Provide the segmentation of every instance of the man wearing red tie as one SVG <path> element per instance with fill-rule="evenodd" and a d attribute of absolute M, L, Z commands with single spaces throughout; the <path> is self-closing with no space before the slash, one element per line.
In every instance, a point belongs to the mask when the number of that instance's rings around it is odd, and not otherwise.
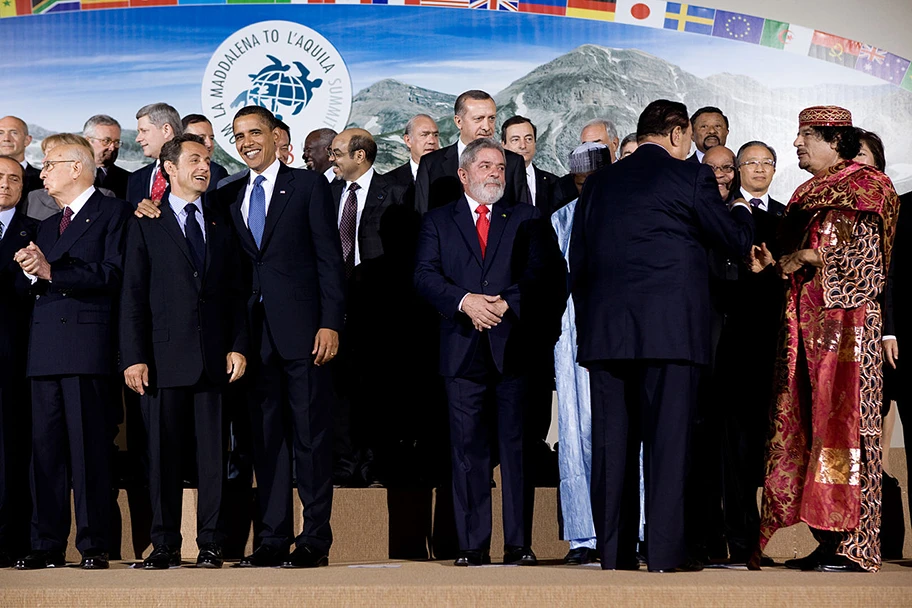
<path fill-rule="evenodd" d="M 159 202 L 167 189 L 167 183 L 161 169 L 159 156 L 164 143 L 183 133 L 181 118 L 177 111 L 171 106 L 165 103 L 153 103 L 142 107 L 137 113 L 137 131 L 136 142 L 140 144 L 144 155 L 156 161 L 130 174 L 127 186 L 127 201 L 135 207 L 144 199 L 148 199 Z"/>
<path fill-rule="evenodd" d="M 504 538 L 504 564 L 536 565 L 537 559 L 531 549 L 531 486 L 524 461 L 523 430 L 524 404 L 528 383 L 530 334 L 527 320 L 530 295 L 540 287 L 547 246 L 557 247 L 538 230 L 539 209 L 527 204 L 504 205 L 506 158 L 502 147 L 492 139 L 482 138 L 469 143 L 460 158 L 458 176 L 466 192 L 454 202 L 426 213 L 419 238 L 415 276 L 416 289 L 440 314 L 440 374 L 444 377 L 450 417 L 454 506 L 460 552 L 456 566 L 490 564 L 491 516 L 490 466 L 491 450 L 487 407 L 494 407 L 502 477 Z"/>

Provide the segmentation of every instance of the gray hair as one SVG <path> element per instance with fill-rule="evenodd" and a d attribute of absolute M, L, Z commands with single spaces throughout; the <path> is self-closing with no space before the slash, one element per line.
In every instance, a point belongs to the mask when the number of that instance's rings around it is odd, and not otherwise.
<path fill-rule="evenodd" d="M 736 158 L 736 164 L 741 165 L 741 160 L 746 150 L 751 147 L 763 147 L 767 149 L 773 158 L 774 163 L 777 162 L 777 156 L 773 147 L 759 140 L 753 140 L 755 141 L 750 141 L 744 144 L 739 148 Z"/>
<path fill-rule="evenodd" d="M 616 126 L 611 120 L 598 118 L 589 121 L 583 126 L 583 130 L 589 127 L 598 126 L 604 127 L 610 139 L 618 139 L 618 135 Z"/>
<path fill-rule="evenodd" d="M 498 150 L 506 163 L 506 158 L 503 146 L 492 138 L 479 138 L 468 144 L 459 159 L 459 168 L 466 170 L 474 163 L 478 154 L 482 150 L 489 149 Z"/>
<path fill-rule="evenodd" d="M 81 175 L 91 175 L 91 181 L 94 181 L 96 165 L 94 155 L 91 146 L 80 143 L 81 144 L 63 144 L 56 149 L 62 149 L 62 154 L 66 160 L 71 160 L 79 162 L 82 168 Z"/>
<path fill-rule="evenodd" d="M 414 116 L 409 119 L 405 127 L 404 134 L 407 135 L 412 136 L 412 132 L 418 119 L 424 118 L 430 120 L 436 124 L 436 121 L 432 117 L 427 114 L 420 113 Z"/>
<path fill-rule="evenodd" d="M 162 128 L 166 124 L 170 124 L 174 136 L 182 135 L 183 131 L 181 117 L 174 107 L 162 102 L 145 105 L 136 113 L 136 119 L 138 120 L 143 117 L 148 117 L 149 121 L 158 128 Z"/>
<path fill-rule="evenodd" d="M 83 129 L 83 135 L 86 137 L 94 136 L 97 126 L 112 126 L 121 129 L 121 126 L 117 120 L 110 116 L 102 114 L 98 114 L 89 118 L 85 123 Z"/>

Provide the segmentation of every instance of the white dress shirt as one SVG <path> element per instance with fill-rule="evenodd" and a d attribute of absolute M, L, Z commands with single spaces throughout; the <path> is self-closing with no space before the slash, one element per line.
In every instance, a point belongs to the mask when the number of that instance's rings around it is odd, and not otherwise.
<path fill-rule="evenodd" d="M 743 187 L 740 190 L 742 198 L 743 198 L 750 203 L 751 199 L 756 198 L 763 201 L 756 207 L 764 211 L 769 211 L 769 196 L 768 192 L 760 196 L 755 196 L 746 191 Z"/>
<path fill-rule="evenodd" d="M 275 183 L 281 163 L 277 158 L 271 165 L 260 174 L 250 171 L 248 177 L 248 182 L 246 187 L 243 201 L 241 207 L 241 213 L 245 224 L 248 224 L 248 217 L 250 198 L 256 176 L 261 175 L 266 179 L 261 184 L 265 194 L 265 215 L 268 215 L 268 211 L 275 186 Z"/>
<path fill-rule="evenodd" d="M 336 180 L 336 176 L 333 170 L 332 166 L 330 166 L 323 174 L 327 181 L 331 183 L 335 178 Z"/>
<path fill-rule="evenodd" d="M 359 189 L 355 191 L 357 203 L 356 223 L 354 245 L 354 266 L 360 265 L 360 249 L 359 244 L 360 222 L 365 205 L 368 192 L 374 173 L 373 166 L 361 176 L 353 183 L 358 183 Z M 341 220 L 345 204 L 349 194 L 348 189 L 352 182 L 346 181 L 344 187 L 340 201 L 337 219 L 337 226 L 341 226 Z"/>
<path fill-rule="evenodd" d="M 702 152 L 698 149 L 696 149 L 695 152 L 697 156 L 698 161 L 702 164 L 705 153 Z"/>
<path fill-rule="evenodd" d="M 536 179 L 534 166 L 531 162 L 525 169 L 527 183 L 531 194 L 531 201 L 529 201 L 534 207 L 536 199 Z"/>
<path fill-rule="evenodd" d="M 461 139 L 461 138 L 457 140 L 457 146 L 458 158 L 461 158 L 462 153 L 463 153 L 467 146 L 467 144 L 463 143 Z"/>
<path fill-rule="evenodd" d="M 417 170 L 418 172 L 419 163 L 415 162 L 410 156 L 409 161 L 413 180 L 417 180 Z"/>

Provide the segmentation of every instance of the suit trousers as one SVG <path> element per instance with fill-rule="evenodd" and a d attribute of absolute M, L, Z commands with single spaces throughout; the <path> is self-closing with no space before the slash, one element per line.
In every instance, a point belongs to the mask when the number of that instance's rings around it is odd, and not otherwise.
<path fill-rule="evenodd" d="M 495 420 L 501 470 L 504 546 L 531 546 L 531 517 L 534 488 L 526 472 L 526 455 L 524 451 L 524 413 L 528 382 L 527 377 L 500 374 L 493 363 L 487 336 L 479 341 L 470 369 L 461 377 L 445 377 L 445 387 L 448 399 L 452 458 L 453 498 L 458 545 L 461 551 L 489 551 L 492 531 L 491 490 L 491 417 Z"/>
<path fill-rule="evenodd" d="M 285 549 L 292 540 L 292 496 L 291 482 L 293 470 L 303 508 L 304 523 L 302 533 L 295 538 L 296 546 L 306 544 L 320 551 L 328 553 L 332 540 L 330 521 L 333 491 L 332 481 L 333 445 L 332 413 L 333 401 L 331 372 L 327 365 L 316 367 L 312 359 L 288 360 L 281 358 L 274 344 L 272 330 L 267 323 L 261 303 L 254 308 L 252 327 L 252 373 L 248 403 L 250 417 L 259 514 L 261 526 L 258 536 L 259 543 Z"/>
<path fill-rule="evenodd" d="M 149 486 L 152 508 L 151 540 L 154 546 L 166 545 L 172 549 L 179 549 L 182 543 L 181 524 L 183 497 L 183 461 L 194 457 L 185 447 L 195 445 L 198 477 L 197 542 L 199 547 L 208 543 L 224 544 L 225 536 L 220 517 L 225 470 L 224 453 L 225 448 L 221 390 L 208 384 L 200 383 L 193 387 L 163 388 L 147 391 L 140 401 L 149 447 Z M 189 435 L 188 430 L 194 431 L 195 438 Z"/>
<path fill-rule="evenodd" d="M 49 376 L 32 378 L 32 473 L 31 482 L 33 502 L 32 529 L 32 550 L 65 551 L 70 530 L 70 480 L 72 484 L 76 521 L 76 547 L 83 555 L 88 551 L 108 552 L 109 548 L 109 523 L 111 515 L 111 443 L 116 433 L 116 412 L 112 412 L 111 375 L 80 375 L 76 376 Z"/>
<path fill-rule="evenodd" d="M 29 395 L 29 383 L 22 376 L 14 377 L 10 374 L 0 377 L 0 551 L 16 557 L 28 553 L 30 545 L 29 526 L 31 515 L 31 499 L 29 489 L 29 463 L 31 451 L 31 441 Z M 1 376 L 7 370 L 0 370 Z"/>
<path fill-rule="evenodd" d="M 635 564 L 639 517 L 638 456 L 640 441 L 643 441 L 646 521 L 646 545 L 650 570 L 675 568 L 685 560 L 684 499 L 690 432 L 694 412 L 700 368 L 689 363 L 657 360 L 596 361 L 589 366 L 592 415 L 592 480 L 591 493 L 593 517 L 603 569 L 625 568 Z"/>

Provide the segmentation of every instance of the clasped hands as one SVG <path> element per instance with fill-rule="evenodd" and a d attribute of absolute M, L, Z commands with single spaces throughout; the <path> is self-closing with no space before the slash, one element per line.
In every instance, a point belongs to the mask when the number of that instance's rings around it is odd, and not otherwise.
<path fill-rule="evenodd" d="M 466 314 L 471 320 L 475 329 L 479 331 L 488 330 L 499 324 L 509 308 L 508 303 L 499 295 L 495 296 L 480 294 L 468 294 L 465 298 L 462 305 L 462 312 Z"/>
<path fill-rule="evenodd" d="M 18 263 L 24 272 L 37 278 L 50 281 L 51 277 L 51 267 L 44 254 L 34 242 L 30 242 L 28 246 L 19 250 L 13 257 L 14 261 Z"/>
<path fill-rule="evenodd" d="M 759 246 L 753 245 L 747 261 L 753 273 L 758 273 L 775 263 L 780 276 L 784 279 L 805 265 L 811 265 L 817 267 L 822 267 L 822 258 L 816 249 L 802 249 L 790 254 L 781 257 L 777 263 L 764 242 Z"/>

